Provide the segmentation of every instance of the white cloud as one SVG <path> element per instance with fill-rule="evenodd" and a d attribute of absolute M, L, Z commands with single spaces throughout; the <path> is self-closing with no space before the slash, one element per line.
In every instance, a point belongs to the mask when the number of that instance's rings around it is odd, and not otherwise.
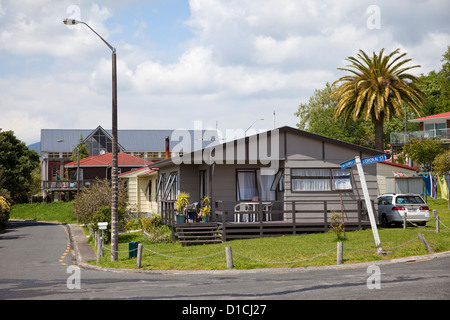
<path fill-rule="evenodd" d="M 0 127 L 13 129 L 23 139 L 33 142 L 39 139 L 40 128 L 67 127 L 95 127 L 100 124 L 106 128 L 110 127 L 111 85 L 111 62 L 109 49 L 85 26 L 67 27 L 62 24 L 63 18 L 78 15 L 118 49 L 119 113 L 119 128 L 160 128 L 191 127 L 194 120 L 201 120 L 213 127 L 216 120 L 222 128 L 248 127 L 254 120 L 262 117 L 267 119 L 255 126 L 272 128 L 272 110 L 277 112 L 277 125 L 295 125 L 296 120 L 293 115 L 299 104 L 306 101 L 314 92 L 343 75 L 337 68 L 347 65 L 345 58 L 355 55 L 360 48 L 368 52 L 402 48 L 415 63 L 423 66 L 418 72 L 426 73 L 441 66 L 440 59 L 450 41 L 446 10 L 448 0 L 425 0 L 413 5 L 405 0 L 393 2 L 380 1 L 381 29 L 369 30 L 366 24 L 368 7 L 374 1 L 326 0 L 190 0 L 190 18 L 184 23 L 194 34 L 190 40 L 176 45 L 177 52 L 183 47 L 183 52 L 169 62 L 157 60 L 154 51 L 147 49 L 153 45 L 158 52 L 157 43 L 148 44 L 150 26 L 140 12 L 128 22 L 121 14 L 129 4 L 142 3 L 137 0 L 122 2 L 99 1 L 93 4 L 87 0 L 72 1 L 40 0 L 18 1 L 8 0 L 0 2 L 0 65 L 0 70 L 8 70 L 0 74 L 0 109 L 3 115 L 0 119 Z M 22 68 L 15 73 L 8 64 L 19 66 L 21 59 L 33 68 Z M 144 39 L 147 43 L 139 44 L 136 39 Z"/>

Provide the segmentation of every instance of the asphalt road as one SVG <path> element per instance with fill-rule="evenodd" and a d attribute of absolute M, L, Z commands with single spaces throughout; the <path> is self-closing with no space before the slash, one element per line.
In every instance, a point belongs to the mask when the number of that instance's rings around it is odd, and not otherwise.
<path fill-rule="evenodd" d="M 78 300 L 89 299 L 160 300 L 179 300 L 176 308 L 169 311 L 182 315 L 182 312 L 198 312 L 205 309 L 196 309 L 192 306 L 211 305 L 211 301 L 215 301 L 223 306 L 221 310 L 222 315 L 231 310 L 231 305 L 242 305 L 240 310 L 234 308 L 234 312 L 243 312 L 242 306 L 246 304 L 259 305 L 263 302 L 293 300 L 413 300 L 450 300 L 450 252 L 418 258 L 407 258 L 395 263 L 385 262 L 374 267 L 369 264 L 351 265 L 340 267 L 297 269 L 276 269 L 261 271 L 249 271 L 229 270 L 209 272 L 155 273 L 131 273 L 102 271 L 81 269 L 73 265 L 73 258 L 68 246 L 69 240 L 66 226 L 46 223 L 10 221 L 8 229 L 0 235 L 0 300 Z M 276 306 L 265 311 L 268 315 Z M 215 318 L 220 311 L 216 310 Z M 250 313 L 250 307 L 245 312 Z"/>

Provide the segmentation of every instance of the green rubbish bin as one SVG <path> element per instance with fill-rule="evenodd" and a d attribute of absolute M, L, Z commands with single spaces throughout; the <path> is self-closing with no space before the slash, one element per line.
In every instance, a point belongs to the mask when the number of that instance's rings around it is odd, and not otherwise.
<path fill-rule="evenodd" d="M 129 242 L 129 258 L 133 258 L 137 257 L 137 251 L 139 242 Z"/>

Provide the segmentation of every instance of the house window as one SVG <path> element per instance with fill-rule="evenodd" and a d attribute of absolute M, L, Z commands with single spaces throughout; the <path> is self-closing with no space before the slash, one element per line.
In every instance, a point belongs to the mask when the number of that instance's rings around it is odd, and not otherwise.
<path fill-rule="evenodd" d="M 152 180 L 149 180 L 145 191 L 146 197 L 148 201 L 151 201 L 152 199 Z"/>
<path fill-rule="evenodd" d="M 160 174 L 158 177 L 156 192 L 156 196 L 157 200 L 164 200 L 163 194 L 165 182 L 166 179 L 165 174 Z"/>
<path fill-rule="evenodd" d="M 352 189 L 351 176 L 351 170 L 332 170 L 333 176 L 333 189 L 336 190 L 350 190 Z"/>
<path fill-rule="evenodd" d="M 90 138 L 86 140 L 86 148 L 88 149 L 90 157 L 91 156 L 96 156 L 104 153 L 108 153 L 112 152 L 112 140 L 104 134 L 101 130 L 97 130 Z"/>
<path fill-rule="evenodd" d="M 258 197 L 258 193 L 256 177 L 256 170 L 237 170 L 237 201 L 251 201 L 254 197 Z"/>
<path fill-rule="evenodd" d="M 425 138 L 429 138 L 440 137 L 442 136 L 442 133 L 446 131 L 446 123 L 444 122 L 442 123 L 437 123 L 425 124 L 424 127 L 425 132 L 424 133 Z"/>
<path fill-rule="evenodd" d="M 165 183 L 162 199 L 165 200 L 176 200 L 178 189 L 178 174 L 177 172 L 174 172 L 170 173 L 166 184 Z"/>
<path fill-rule="evenodd" d="M 147 152 L 147 158 L 160 158 L 160 153 L 158 152 Z"/>
<path fill-rule="evenodd" d="M 351 170 L 316 169 L 291 169 L 291 187 L 292 191 L 324 191 L 347 190 L 352 190 L 351 177 Z"/>
<path fill-rule="evenodd" d="M 278 192 L 283 190 L 279 187 L 282 183 L 283 171 L 281 170 L 273 175 L 267 175 L 261 174 L 261 170 L 257 169 L 252 170 L 237 170 L 236 187 L 237 201 L 272 201 L 276 200 L 276 192 L 278 186 Z"/>

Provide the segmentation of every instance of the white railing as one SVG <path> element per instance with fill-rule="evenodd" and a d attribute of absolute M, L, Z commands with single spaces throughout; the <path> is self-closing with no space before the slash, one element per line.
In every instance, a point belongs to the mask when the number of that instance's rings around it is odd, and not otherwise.
<path fill-rule="evenodd" d="M 442 140 L 450 140 L 450 127 L 445 129 L 441 129 L 421 131 L 411 132 L 395 132 L 390 134 L 390 142 L 392 146 L 396 146 L 403 145 L 411 140 L 411 139 L 416 138 L 422 139 L 424 138 L 428 139 L 433 138 L 439 138 Z"/>

